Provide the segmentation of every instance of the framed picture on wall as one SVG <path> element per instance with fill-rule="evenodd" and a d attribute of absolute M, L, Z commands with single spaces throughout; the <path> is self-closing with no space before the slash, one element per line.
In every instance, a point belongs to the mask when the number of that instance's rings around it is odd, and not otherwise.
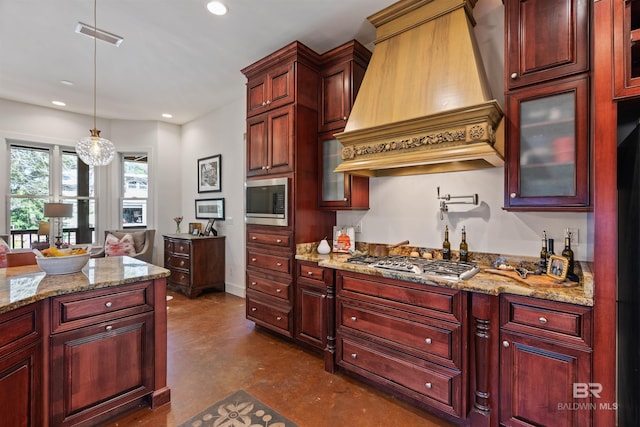
<path fill-rule="evenodd" d="M 219 154 L 210 157 L 198 159 L 198 193 L 213 192 L 221 192 L 221 155 Z"/>
<path fill-rule="evenodd" d="M 195 217 L 198 219 L 215 219 L 224 220 L 224 198 L 220 198 L 216 199 L 201 199 L 195 200 Z"/>

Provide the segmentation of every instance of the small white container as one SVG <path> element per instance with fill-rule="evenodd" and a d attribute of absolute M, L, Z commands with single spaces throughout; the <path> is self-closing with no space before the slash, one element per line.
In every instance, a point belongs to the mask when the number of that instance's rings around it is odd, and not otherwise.
<path fill-rule="evenodd" d="M 69 274 L 79 272 L 88 261 L 90 257 L 89 253 L 84 254 L 73 255 L 54 257 L 44 257 L 36 256 L 36 262 L 41 269 L 48 274 L 52 275 Z"/>
<path fill-rule="evenodd" d="M 317 252 L 320 254 L 326 254 L 330 253 L 331 249 L 326 239 L 322 239 L 320 243 L 317 248 Z"/>

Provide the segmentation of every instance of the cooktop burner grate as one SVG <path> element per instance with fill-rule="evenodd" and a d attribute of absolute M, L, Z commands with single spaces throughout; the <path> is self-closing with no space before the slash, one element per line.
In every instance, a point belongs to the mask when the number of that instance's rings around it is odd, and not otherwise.
<path fill-rule="evenodd" d="M 372 267 L 401 272 L 415 274 L 422 277 L 440 278 L 450 280 L 466 280 L 472 277 L 480 270 L 474 262 L 466 262 L 435 259 L 428 259 L 398 255 L 389 256 L 382 258 L 365 255 L 359 255 L 348 259 L 347 262 L 362 265 L 367 265 Z"/>

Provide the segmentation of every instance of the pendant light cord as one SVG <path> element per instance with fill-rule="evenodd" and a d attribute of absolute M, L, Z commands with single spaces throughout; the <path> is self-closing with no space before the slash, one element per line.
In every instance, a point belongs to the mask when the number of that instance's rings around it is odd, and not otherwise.
<path fill-rule="evenodd" d="M 93 57 L 94 65 L 94 97 L 93 103 L 94 115 L 94 129 L 97 129 L 96 118 L 97 112 L 96 108 L 97 90 L 97 30 L 97 11 L 96 13 L 97 5 L 97 0 L 94 0 L 94 59 Z"/>

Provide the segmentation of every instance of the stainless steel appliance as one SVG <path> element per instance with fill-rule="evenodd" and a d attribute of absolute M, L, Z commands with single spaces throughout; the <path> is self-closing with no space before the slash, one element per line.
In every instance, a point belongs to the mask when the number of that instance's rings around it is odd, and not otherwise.
<path fill-rule="evenodd" d="M 435 259 L 429 259 L 399 255 L 392 255 L 380 258 L 367 255 L 362 255 L 349 258 L 346 262 L 382 269 L 406 273 L 413 274 L 422 278 L 431 278 L 457 281 L 464 280 L 468 280 L 481 270 L 474 262 L 465 262 Z"/>
<path fill-rule="evenodd" d="M 256 224 L 280 226 L 288 226 L 288 200 L 289 196 L 288 185 L 288 178 L 284 177 L 282 178 L 277 178 L 250 180 L 245 183 L 245 222 L 249 224 Z"/>

